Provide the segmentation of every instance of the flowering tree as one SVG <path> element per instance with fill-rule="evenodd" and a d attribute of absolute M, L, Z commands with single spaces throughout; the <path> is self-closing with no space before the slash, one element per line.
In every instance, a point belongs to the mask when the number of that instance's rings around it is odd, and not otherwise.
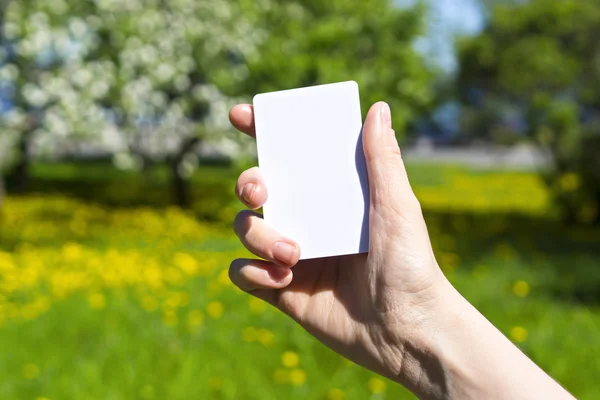
<path fill-rule="evenodd" d="M 32 150 L 48 151 L 68 142 L 64 139 L 80 136 L 89 136 L 102 131 L 93 127 L 105 123 L 102 109 L 93 101 L 93 97 L 80 95 L 72 72 L 81 64 L 93 38 L 84 20 L 69 12 L 69 5 L 63 0 L 45 1 L 26 0 L 2 3 L 2 58 L 0 62 L 0 82 L 3 96 L 9 104 L 2 116 L 3 125 L 0 140 L 3 149 L 2 164 L 13 163 L 17 187 L 23 190 L 27 182 L 29 161 Z"/>
<path fill-rule="evenodd" d="M 131 165 L 161 161 L 166 161 L 170 168 L 175 198 L 179 204 L 185 206 L 189 200 L 186 179 L 196 163 L 194 149 L 203 139 L 227 140 L 226 136 L 213 136 L 226 130 L 227 111 L 233 100 L 223 95 L 216 86 L 216 77 L 223 76 L 233 82 L 245 79 L 244 59 L 256 51 L 256 46 L 262 39 L 262 35 L 254 26 L 250 18 L 253 13 L 242 12 L 243 2 L 217 0 L 109 1 L 95 1 L 93 11 L 87 16 L 87 23 L 94 31 L 96 42 L 89 54 L 89 60 L 78 72 L 86 76 L 82 89 L 90 84 L 101 85 L 102 93 L 99 100 L 111 113 L 111 120 L 120 135 L 122 149 L 116 160 Z"/>
<path fill-rule="evenodd" d="M 191 152 L 203 137 L 222 128 L 230 100 L 223 96 L 211 80 L 211 76 L 219 72 L 233 80 L 244 78 L 244 66 L 240 61 L 253 50 L 253 45 L 261 38 L 250 22 L 242 18 L 238 3 L 222 0 L 149 0 L 127 1 L 26 0 L 12 3 L 8 6 L 3 27 L 5 49 L 0 78 L 11 91 L 12 108 L 4 117 L 3 141 L 10 144 L 17 162 L 15 170 L 19 182 L 25 185 L 30 151 L 55 153 L 89 148 L 115 154 L 121 165 L 135 166 L 135 160 L 151 161 L 167 161 L 171 168 L 177 201 L 184 206 L 187 201 L 185 178 L 193 166 Z"/>
<path fill-rule="evenodd" d="M 171 172 L 175 200 L 184 207 L 189 201 L 187 179 L 197 162 L 194 150 L 200 142 L 208 140 L 225 142 L 225 148 L 241 148 L 239 139 L 226 136 L 227 110 L 239 97 L 246 98 L 257 92 L 352 79 L 359 81 L 365 104 L 385 98 L 393 107 L 399 128 L 410 121 L 429 99 L 428 74 L 412 43 L 421 30 L 421 11 L 396 9 L 389 0 L 366 0 L 361 2 L 306 0 L 22 0 L 10 3 L 5 14 L 3 56 L 0 66 L 0 80 L 12 101 L 11 110 L 5 114 L 1 141 L 10 143 L 20 181 L 26 182 L 29 152 L 55 154 L 93 150 L 115 155 L 115 164 L 131 168 L 166 161 Z"/>
<path fill-rule="evenodd" d="M 5 194 L 4 180 L 3 169 L 3 161 L 6 157 L 5 152 L 8 147 L 8 143 L 3 143 L 4 136 L 0 133 L 0 209 L 2 209 L 3 202 Z M 8 5 L 8 1 L 2 0 L 0 3 L 0 43 L 4 43 L 4 28 L 5 12 Z"/>

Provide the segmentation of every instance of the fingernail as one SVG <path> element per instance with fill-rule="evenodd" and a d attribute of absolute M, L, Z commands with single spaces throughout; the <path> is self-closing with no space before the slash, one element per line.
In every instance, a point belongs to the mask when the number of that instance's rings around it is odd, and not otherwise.
<path fill-rule="evenodd" d="M 272 253 L 274 258 L 281 263 L 285 265 L 291 265 L 295 261 L 294 258 L 296 247 L 286 242 L 280 242 L 282 241 L 274 243 L 276 244 L 273 246 Z"/>
<path fill-rule="evenodd" d="M 383 103 L 380 108 L 380 115 L 381 121 L 384 127 L 390 129 L 392 128 L 391 111 L 389 106 L 387 103 Z"/>
<path fill-rule="evenodd" d="M 287 268 L 275 266 L 274 267 L 268 270 L 269 277 L 270 277 L 273 282 L 278 283 L 286 279 L 290 272 L 291 271 Z"/>
<path fill-rule="evenodd" d="M 243 187 L 241 195 L 244 201 L 248 204 L 250 204 L 250 202 L 253 196 L 256 189 L 256 185 L 253 183 L 248 183 Z"/>

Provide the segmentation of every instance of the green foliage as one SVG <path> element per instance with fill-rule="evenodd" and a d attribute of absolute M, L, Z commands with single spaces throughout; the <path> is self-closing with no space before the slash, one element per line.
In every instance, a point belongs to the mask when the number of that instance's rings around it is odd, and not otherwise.
<path fill-rule="evenodd" d="M 432 96 L 430 82 L 432 77 L 422 58 L 414 49 L 413 40 L 423 32 L 423 8 L 399 9 L 388 0 L 335 1 L 303 0 L 290 1 L 276 0 L 260 16 L 260 23 L 268 37 L 260 46 L 257 53 L 247 58 L 248 76 L 241 85 L 230 89 L 248 94 L 348 80 L 356 80 L 360 86 L 363 112 L 376 101 L 385 100 L 391 105 L 395 126 L 400 133 L 431 100 Z M 222 81 L 227 82 L 228 76 L 223 76 Z"/>
<path fill-rule="evenodd" d="M 500 127 L 506 128 L 507 114 L 526 120 L 526 135 L 550 154 L 553 159 L 552 170 L 547 173 L 545 179 L 566 219 L 570 221 L 589 222 L 600 219 L 600 187 L 596 182 L 600 181 L 600 170 L 589 167 L 584 160 L 586 153 L 599 151 L 589 148 L 597 145 L 600 134 L 600 90 L 600 71 L 597 67 L 600 47 L 595 39 L 600 33 L 600 4 L 593 0 L 534 0 L 522 4 L 496 7 L 484 32 L 461 43 L 459 84 L 465 100 L 471 107 L 466 114 L 469 118 L 465 130 L 489 136 Z M 519 134 L 512 128 L 512 134 L 515 138 Z"/>

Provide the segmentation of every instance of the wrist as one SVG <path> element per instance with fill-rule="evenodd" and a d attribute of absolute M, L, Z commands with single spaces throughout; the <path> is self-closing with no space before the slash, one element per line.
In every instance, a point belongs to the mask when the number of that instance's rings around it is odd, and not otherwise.
<path fill-rule="evenodd" d="M 572 398 L 569 394 L 538 367 L 497 329 L 458 292 L 448 281 L 445 285 L 438 289 L 439 299 L 435 307 L 430 309 L 430 317 L 414 327 L 414 335 L 408 335 L 402 344 L 402 362 L 398 374 L 394 378 L 422 399 L 519 398 L 527 399 L 546 398 Z"/>
<path fill-rule="evenodd" d="M 451 361 L 446 359 L 445 350 L 441 344 L 446 340 L 440 338 L 457 329 L 473 317 L 470 313 L 477 312 L 456 290 L 444 276 L 430 292 L 413 295 L 403 310 L 386 316 L 379 345 L 385 376 L 399 383 L 421 398 L 441 399 L 450 397 L 450 377 L 452 373 Z"/>

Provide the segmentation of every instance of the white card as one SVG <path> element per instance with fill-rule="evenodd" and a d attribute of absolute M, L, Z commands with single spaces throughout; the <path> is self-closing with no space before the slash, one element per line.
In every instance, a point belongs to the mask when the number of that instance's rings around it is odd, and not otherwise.
<path fill-rule="evenodd" d="M 369 204 L 368 181 L 361 136 L 362 122 L 358 85 L 352 81 L 262 94 L 254 97 L 255 119 L 259 164 L 268 192 L 268 200 L 263 209 L 265 221 L 283 235 L 297 242 L 301 248 L 301 259 L 318 258 L 367 252 L 369 244 L 368 228 Z"/>

